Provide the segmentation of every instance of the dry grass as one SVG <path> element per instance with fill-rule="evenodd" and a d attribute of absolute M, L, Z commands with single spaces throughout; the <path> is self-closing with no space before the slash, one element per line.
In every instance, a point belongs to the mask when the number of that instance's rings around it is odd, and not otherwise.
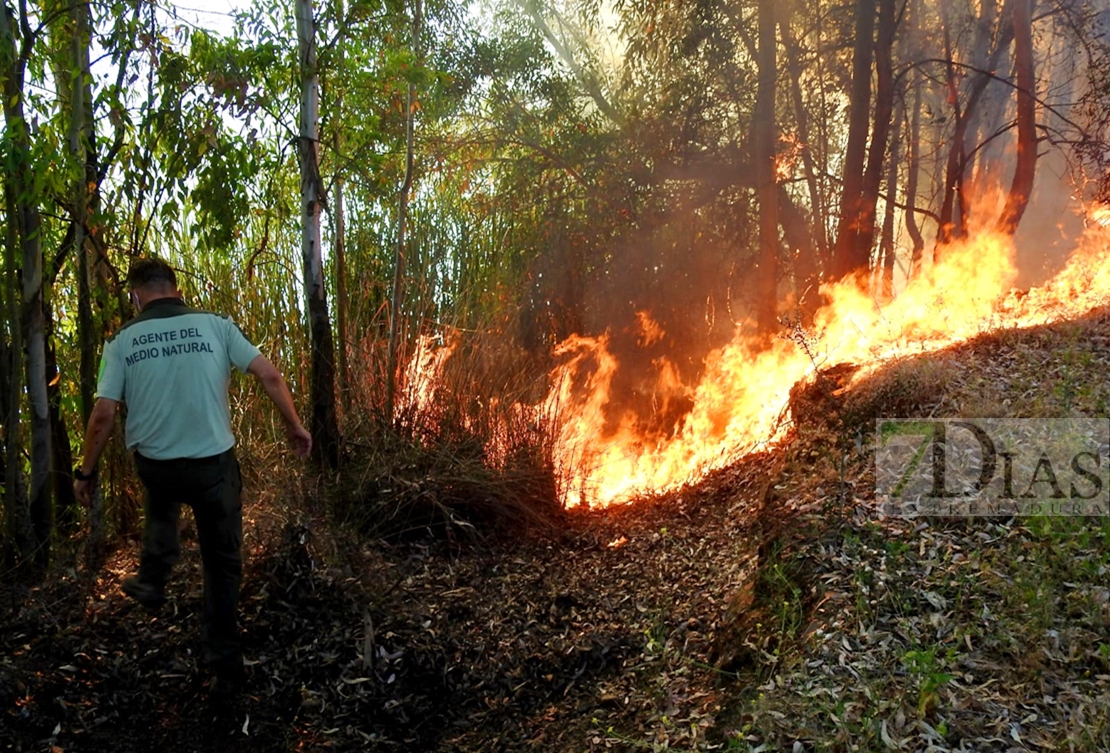
<path fill-rule="evenodd" d="M 447 342 L 422 341 L 400 384 L 393 421 L 384 421 L 384 378 L 363 381 L 351 415 L 364 417 L 348 430 L 348 454 L 335 493 L 335 511 L 373 536 L 394 537 L 428 529 L 472 533 L 545 527 L 560 513 L 552 455 L 555 418 L 527 408 L 536 401 L 537 383 L 544 383 L 528 370 L 527 359 L 494 334 L 452 332 Z"/>
<path fill-rule="evenodd" d="M 914 519 L 886 518 L 876 512 L 870 434 L 876 418 L 889 417 L 1105 417 L 1110 393 L 1110 337 L 1104 335 L 1110 316 L 1104 309 L 1076 322 L 989 334 L 948 350 L 894 363 L 874 373 L 834 372 L 795 391 L 796 436 L 773 488 L 776 504 L 798 511 L 785 546 L 761 558 L 751 609 L 765 618 L 734 637 L 752 648 L 753 663 L 729 712 L 724 743 L 728 750 L 1004 750 L 1105 750 L 1110 743 L 1108 607 L 1105 573 L 1110 564 L 1106 518 Z M 800 601 L 806 606 L 801 619 L 785 605 Z M 767 642 L 784 635 L 794 641 Z M 781 577 L 800 572 L 801 580 Z"/>

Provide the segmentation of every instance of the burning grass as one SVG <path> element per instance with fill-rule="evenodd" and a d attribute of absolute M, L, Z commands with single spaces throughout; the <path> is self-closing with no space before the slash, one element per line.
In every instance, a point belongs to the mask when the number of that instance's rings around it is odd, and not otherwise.
<path fill-rule="evenodd" d="M 335 512 L 372 536 L 405 537 L 429 529 L 467 534 L 497 530 L 519 531 L 549 527 L 560 512 L 551 450 L 553 430 L 548 417 L 521 409 L 532 400 L 536 382 L 523 373 L 519 354 L 487 337 L 453 335 L 450 341 L 440 345 L 427 338 L 422 339 L 405 375 L 393 421 L 364 422 L 348 444 L 350 452 L 336 490 Z M 363 395 L 370 405 L 365 411 L 370 416 L 381 401 L 380 395 Z"/>
<path fill-rule="evenodd" d="M 981 417 L 1004 415 L 1012 396 L 993 398 L 999 392 L 987 384 L 957 405 L 944 405 L 949 383 L 962 379 L 949 363 L 914 358 L 984 336 L 1082 316 L 1110 295 L 1110 230 L 1094 224 L 1065 268 L 1043 287 L 1014 292 L 1013 239 L 987 231 L 945 248 L 941 260 L 914 277 L 893 301 L 879 301 L 854 279 L 824 286 L 824 302 L 809 328 L 798 327 L 769 342 L 738 325 L 733 341 L 705 355 L 699 374 L 684 374 L 666 351 L 667 336 L 648 311 L 637 312 L 630 331 L 570 336 L 555 347 L 555 367 L 546 373 L 500 331 L 452 333 L 438 346 L 425 338 L 411 357 L 396 415 L 353 430 L 355 458 L 346 471 L 342 497 L 353 501 L 346 512 L 393 532 L 424 526 L 501 518 L 522 522 L 560 507 L 602 508 L 680 489 L 753 452 L 771 448 L 811 412 L 834 408 L 843 433 L 857 435 L 881 406 L 898 414 L 933 415 L 936 410 L 974 410 Z M 1076 362 L 1060 373 L 1066 411 L 1078 410 L 1088 389 L 1074 377 Z M 355 414 L 381 414 L 374 379 Z M 1047 403 L 1024 414 L 1029 417 L 1053 415 Z M 612 348 L 618 338 L 634 352 L 618 354 Z M 1010 387 L 1010 376 L 1001 372 L 998 384 Z M 852 387 L 849 399 L 828 401 Z"/>
<path fill-rule="evenodd" d="M 698 382 L 687 385 L 665 356 L 658 356 L 638 384 L 639 399 L 666 419 L 661 427 L 644 420 L 645 409 L 626 403 L 627 396 L 615 389 L 622 367 L 606 336 L 572 338 L 561 345 L 562 366 L 552 373 L 548 404 L 560 407 L 555 459 L 568 505 L 581 504 L 603 507 L 678 488 L 784 437 L 791 425 L 786 409 L 796 385 L 809 378 L 821 389 L 829 389 L 830 375 L 850 368 L 851 378 L 831 388 L 839 391 L 891 363 L 903 364 L 899 381 L 874 382 L 841 408 L 848 423 L 858 423 L 883 404 L 894 410 L 919 411 L 939 401 L 952 374 L 941 364 L 919 365 L 907 358 L 936 351 L 988 334 L 1080 317 L 1110 297 L 1110 232 L 1093 225 L 1066 267 L 1044 286 L 1020 293 L 1010 287 L 1016 276 L 1012 238 L 986 232 L 945 248 L 942 260 L 911 280 L 894 301 L 880 302 L 854 279 L 822 287 L 825 305 L 816 313 L 812 327 L 772 341 L 748 336 L 741 326 L 731 344 L 707 354 Z M 642 342 L 656 342 L 661 334 L 644 312 L 638 317 Z M 988 415 L 997 414 L 1005 405 L 981 405 Z M 1081 400 L 1082 385 L 1063 386 Z M 669 406 L 682 405 L 685 411 L 675 418 Z"/>

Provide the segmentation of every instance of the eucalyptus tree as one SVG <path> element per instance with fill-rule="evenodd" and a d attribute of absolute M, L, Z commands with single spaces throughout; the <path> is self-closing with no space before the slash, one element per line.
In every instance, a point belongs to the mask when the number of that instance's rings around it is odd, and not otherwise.
<path fill-rule="evenodd" d="M 1014 61 L 1016 85 L 1016 126 L 1017 130 L 1016 159 L 1013 178 L 998 225 L 1000 229 L 1011 234 L 1015 232 L 1025 212 L 1033 188 L 1039 140 L 1036 131 L 1036 80 L 1034 68 L 1034 52 L 1032 34 L 1032 10 L 1033 0 L 1012 0 L 1013 11 Z"/>
<path fill-rule="evenodd" d="M 969 156 L 977 145 L 967 143 L 970 126 L 977 117 L 985 93 L 1001 64 L 1007 57 L 1014 38 L 1013 3 L 1002 6 L 992 2 L 981 4 L 979 17 L 974 19 L 956 19 L 948 4 L 942 4 L 940 18 L 944 35 L 943 46 L 944 81 L 947 103 L 951 107 L 953 124 L 944 175 L 944 193 L 938 221 L 938 243 L 945 243 L 966 234 L 970 200 L 965 189 Z M 979 43 L 970 51 L 969 71 L 960 65 L 961 50 L 954 48 L 953 35 L 960 30 L 952 27 L 962 22 L 980 30 L 976 37 Z"/>
<path fill-rule="evenodd" d="M 46 321 L 43 297 L 44 268 L 41 209 L 43 176 L 37 173 L 35 147 L 49 148 L 49 142 L 33 140 L 28 101 L 28 71 L 43 35 L 40 17 L 23 2 L 16 11 L 6 4 L 0 10 L 0 74 L 3 78 L 5 133 L 5 189 L 8 223 L 9 261 L 16 261 L 15 247 L 19 248 L 21 303 L 20 318 L 21 339 L 25 350 L 25 382 L 30 415 L 30 471 L 27 512 L 13 510 L 16 528 L 23 534 L 18 540 L 22 558 L 33 556 L 41 562 L 48 555 L 52 504 L 50 484 L 51 456 L 50 416 L 46 374 Z M 28 525 L 29 520 L 31 539 L 26 538 Z M 8 429 L 15 433 L 15 427 L 9 424 Z"/>
<path fill-rule="evenodd" d="M 320 208 L 323 199 L 318 157 L 319 127 L 319 78 L 317 68 L 315 19 L 311 0 L 296 0 L 296 20 L 302 93 L 299 123 L 298 150 L 301 175 L 301 192 L 302 252 L 311 346 L 311 381 L 312 429 L 316 457 L 320 464 L 333 469 L 337 467 L 339 442 L 335 411 L 334 349 L 324 276 L 322 242 L 320 232 Z"/>
<path fill-rule="evenodd" d="M 388 347 L 386 402 L 386 414 L 391 417 L 394 413 L 396 380 L 401 352 L 400 339 L 404 334 L 401 327 L 408 237 L 408 221 L 410 197 L 414 182 L 415 136 L 416 114 L 418 104 L 416 82 L 410 79 L 407 88 L 405 115 L 404 175 L 398 197 L 396 251 L 394 257 L 394 266 Z M 413 56 L 416 62 L 420 63 L 421 30 L 423 22 L 423 0 L 415 0 L 412 9 L 412 40 Z"/>
<path fill-rule="evenodd" d="M 72 222 L 70 231 L 72 254 L 76 261 L 79 356 L 80 423 L 86 423 L 91 413 L 94 396 L 96 368 L 90 277 L 90 256 L 88 247 L 89 187 L 97 183 L 96 164 L 91 155 L 94 132 L 92 101 L 92 78 L 90 57 L 91 23 L 89 2 L 79 1 L 73 3 L 70 14 L 69 45 L 72 68 L 69 74 L 69 131 L 68 144 L 71 161 L 76 164 L 76 175 L 72 182 Z M 57 412 L 55 447 L 69 447 L 59 406 Z M 58 494 L 72 495 L 72 488 L 64 474 L 57 474 L 62 484 Z M 59 452 L 56 456 L 66 469 L 70 466 L 69 458 Z M 66 76 L 58 76 L 59 84 L 66 81 Z M 102 499 L 97 495 L 98 509 Z M 69 500 L 70 507 L 77 500 Z M 61 380 L 54 379 L 55 386 Z"/>
<path fill-rule="evenodd" d="M 883 170 L 893 105 L 893 71 L 892 52 L 895 30 L 895 0 L 855 0 L 855 25 L 847 143 L 844 156 L 843 185 L 836 242 L 831 272 L 833 277 L 841 277 L 869 269 L 875 228 L 875 216 L 880 180 Z M 875 79 L 874 102 L 872 102 L 872 75 Z"/>
<path fill-rule="evenodd" d="M 757 270 L 757 288 L 768 293 L 757 307 L 759 326 L 765 332 L 774 332 L 777 324 L 777 302 L 778 274 L 779 242 L 778 195 L 776 169 L 776 138 L 775 95 L 777 75 L 777 49 L 775 5 L 771 0 L 760 0 L 757 7 L 758 47 L 757 51 L 758 85 L 757 98 L 752 118 L 753 161 L 759 208 L 760 251 Z"/>

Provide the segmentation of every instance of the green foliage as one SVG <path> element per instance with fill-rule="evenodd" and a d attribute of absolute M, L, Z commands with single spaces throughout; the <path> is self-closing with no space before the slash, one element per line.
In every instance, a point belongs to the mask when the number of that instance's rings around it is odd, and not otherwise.
<path fill-rule="evenodd" d="M 946 657 L 938 659 L 935 646 L 930 648 L 907 651 L 904 657 L 907 670 L 916 678 L 918 686 L 918 696 L 917 707 L 919 715 L 924 716 L 939 702 L 938 690 L 953 679 L 953 675 L 940 669 L 955 659 L 954 649 L 948 649 Z"/>

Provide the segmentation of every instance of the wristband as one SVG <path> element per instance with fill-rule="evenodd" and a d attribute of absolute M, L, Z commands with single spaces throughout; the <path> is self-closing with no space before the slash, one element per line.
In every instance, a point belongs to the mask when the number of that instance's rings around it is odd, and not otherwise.
<path fill-rule="evenodd" d="M 95 467 L 92 473 L 87 475 L 83 473 L 81 467 L 79 466 L 74 468 L 73 473 L 74 478 L 79 481 L 90 481 L 95 480 L 97 473 Z"/>

